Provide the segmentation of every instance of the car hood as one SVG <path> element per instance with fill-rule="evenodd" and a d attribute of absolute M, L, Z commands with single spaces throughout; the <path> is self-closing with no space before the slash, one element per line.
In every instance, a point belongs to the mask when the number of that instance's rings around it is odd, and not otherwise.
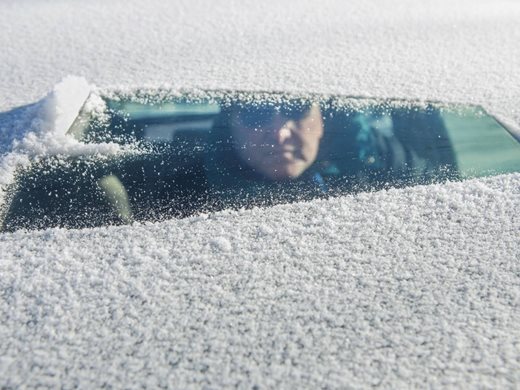
<path fill-rule="evenodd" d="M 520 8 L 516 1 L 458 0 L 424 1 L 418 4 L 412 0 L 388 1 L 353 1 L 346 4 L 340 1 L 328 1 L 318 7 L 310 0 L 287 5 L 276 1 L 260 2 L 228 1 L 224 7 L 207 1 L 180 1 L 170 5 L 158 0 L 150 0 L 144 7 L 141 1 L 42 2 L 26 0 L 22 2 L 6 1 L 2 3 L 0 19 L 7 30 L 0 38 L 2 61 L 0 68 L 5 76 L 0 86 L 0 111 L 27 104 L 40 98 L 66 75 L 78 75 L 101 87 L 173 85 L 177 87 L 218 89 L 308 91 L 377 97 L 393 97 L 444 100 L 490 105 L 519 122 L 519 90 L 518 65 L 520 32 L 517 26 Z"/>
<path fill-rule="evenodd" d="M 300 383 L 308 387 L 418 386 L 466 386 L 507 387 L 519 382 L 519 287 L 520 174 L 373 193 L 262 209 L 227 212 L 162 223 L 80 230 L 54 230 L 0 234 L 1 347 L 0 382 L 4 387 L 71 386 L 288 387 Z M 71 74 L 87 79 L 90 89 L 192 88 L 318 92 L 383 98 L 388 97 L 478 104 L 514 126 L 520 125 L 519 28 L 520 4 L 514 1 L 396 1 L 256 2 L 232 1 L 219 5 L 209 1 L 152 1 L 71 2 L 5 1 L 0 4 L 1 46 L 0 132 L 4 162 L 0 170 L 0 182 L 8 183 L 13 167 L 29 158 L 26 151 L 48 153 L 48 144 L 39 149 L 42 134 L 59 135 L 70 116 L 67 93 L 59 88 L 44 98 L 58 81 Z M 52 151 L 76 150 L 58 136 Z"/>

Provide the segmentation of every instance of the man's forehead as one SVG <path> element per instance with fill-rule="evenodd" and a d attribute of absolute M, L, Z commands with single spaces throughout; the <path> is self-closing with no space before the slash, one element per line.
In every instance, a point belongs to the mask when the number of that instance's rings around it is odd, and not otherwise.
<path fill-rule="evenodd" d="M 262 103 L 244 104 L 237 105 L 233 107 L 233 112 L 234 112 L 242 116 L 259 117 L 271 117 L 277 115 L 282 115 L 288 117 L 295 117 L 297 118 L 310 112 L 311 108 L 313 107 L 313 103 L 307 102 L 300 102 L 294 103 L 290 102 L 286 103 L 268 103 L 260 102 Z"/>

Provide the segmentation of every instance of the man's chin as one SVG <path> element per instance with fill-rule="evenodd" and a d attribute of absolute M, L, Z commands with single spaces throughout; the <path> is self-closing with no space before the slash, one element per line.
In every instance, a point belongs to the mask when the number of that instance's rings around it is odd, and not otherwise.
<path fill-rule="evenodd" d="M 302 168 L 299 164 L 287 164 L 289 165 L 271 166 L 266 169 L 262 169 L 262 174 L 268 178 L 272 180 L 288 180 L 295 179 L 302 175 L 306 168 Z"/>

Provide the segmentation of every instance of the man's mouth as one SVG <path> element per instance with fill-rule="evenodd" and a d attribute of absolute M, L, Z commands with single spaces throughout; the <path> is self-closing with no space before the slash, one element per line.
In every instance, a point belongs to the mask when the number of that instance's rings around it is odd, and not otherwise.
<path fill-rule="evenodd" d="M 282 163 L 289 163 L 293 162 L 298 159 L 298 155 L 297 151 L 290 149 L 276 149 L 278 150 L 273 150 L 265 154 L 265 158 L 271 159 Z"/>
<path fill-rule="evenodd" d="M 279 155 L 287 153 L 295 154 L 297 151 L 295 147 L 291 146 L 285 146 L 281 147 L 275 146 L 265 147 L 265 152 L 268 154 Z"/>

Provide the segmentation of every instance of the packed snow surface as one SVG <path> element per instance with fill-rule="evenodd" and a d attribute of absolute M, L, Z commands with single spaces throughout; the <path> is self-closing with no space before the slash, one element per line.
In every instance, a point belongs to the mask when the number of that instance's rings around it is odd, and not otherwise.
<path fill-rule="evenodd" d="M 1 300 L 0 381 L 3 386 L 98 387 L 197 387 L 284 388 L 296 386 L 341 388 L 380 385 L 393 388 L 435 386 L 511 388 L 520 382 L 520 254 L 518 240 L 520 217 L 520 173 L 481 180 L 386 191 L 336 199 L 238 212 L 229 212 L 157 224 L 72 231 L 57 229 L 39 232 L 4 234 L 0 243 Z"/>
<path fill-rule="evenodd" d="M 514 388 L 520 385 L 520 173 L 492 178 L 372 193 L 330 200 L 219 214 L 161 223 L 76 231 L 54 230 L 0 234 L 0 387 L 191 387 L 355 387 L 459 387 Z M 435 0 L 272 1 L 145 1 L 129 0 L 55 1 L 5 0 L 0 2 L 0 188 L 11 182 L 15 167 L 47 153 L 117 153 L 115 145 L 87 146 L 63 136 L 88 92 L 95 90 L 150 88 L 223 89 L 329 93 L 383 98 L 388 97 L 478 104 L 513 125 L 520 128 L 520 2 L 513 0 Z"/>
<path fill-rule="evenodd" d="M 349 1 L 328 0 L 317 3 L 311 0 L 270 1 L 232 0 L 222 3 L 206 0 L 165 2 L 160 0 L 88 1 L 55 1 L 5 0 L 0 3 L 1 53 L 0 111 L 37 101 L 67 74 L 78 75 L 101 87 L 172 85 L 176 87 L 311 91 L 377 97 L 396 97 L 447 100 L 483 104 L 520 123 L 520 78 L 518 72 L 520 61 L 520 2 L 513 0 L 358 0 Z"/>

